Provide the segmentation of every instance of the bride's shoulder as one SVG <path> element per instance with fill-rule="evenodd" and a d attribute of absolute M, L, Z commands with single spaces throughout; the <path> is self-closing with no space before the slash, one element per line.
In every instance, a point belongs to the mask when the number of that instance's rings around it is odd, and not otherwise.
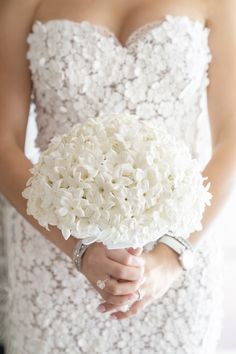
<path fill-rule="evenodd" d="M 33 8 L 35 8 L 39 5 L 41 1 L 39 0 L 1 0 L 0 5 L 1 9 L 5 9 L 9 8 L 16 9 L 22 8 L 26 9 L 28 8 L 29 10 Z"/>
<path fill-rule="evenodd" d="M 8 27 L 9 29 L 12 25 L 12 29 L 16 30 L 18 26 L 22 28 L 22 27 L 26 27 L 30 26 L 32 19 L 33 21 L 34 14 L 38 7 L 40 3 L 40 0 L 1 0 L 0 3 L 0 20 L 1 26 Z"/>

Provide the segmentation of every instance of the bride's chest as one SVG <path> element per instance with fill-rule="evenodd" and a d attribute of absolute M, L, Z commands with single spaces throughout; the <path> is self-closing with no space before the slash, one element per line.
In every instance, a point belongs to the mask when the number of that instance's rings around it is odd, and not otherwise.
<path fill-rule="evenodd" d="M 46 23 L 36 22 L 31 33 L 28 38 L 29 48 L 27 56 L 29 60 L 34 86 L 39 95 L 49 96 L 57 94 L 62 100 L 64 95 L 73 97 L 77 95 L 85 95 L 93 99 L 103 99 L 107 92 L 110 96 L 112 91 L 116 94 L 143 100 L 149 96 L 155 96 L 160 99 L 162 93 L 168 100 L 168 95 L 180 97 L 188 90 L 193 92 L 199 89 L 211 59 L 211 55 L 208 45 L 208 39 L 209 29 L 204 27 L 199 21 L 190 20 L 187 16 L 173 16 L 167 15 L 164 21 L 160 23 L 151 23 L 137 31 L 129 38 L 125 46 L 121 45 L 113 33 L 106 29 L 86 21 L 78 22 L 63 20 L 53 20 Z"/>

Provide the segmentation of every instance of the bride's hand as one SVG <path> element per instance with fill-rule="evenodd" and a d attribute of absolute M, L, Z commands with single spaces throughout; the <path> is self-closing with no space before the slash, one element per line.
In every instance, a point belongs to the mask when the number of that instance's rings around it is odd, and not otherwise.
<path fill-rule="evenodd" d="M 112 305 L 116 308 L 125 305 L 131 301 L 137 299 L 137 290 L 142 282 L 143 278 L 145 260 L 142 257 L 136 256 L 134 251 L 132 255 L 127 249 L 111 250 L 107 249 L 102 243 L 95 242 L 88 247 L 82 258 L 81 270 L 92 285 L 100 294 L 107 304 Z M 105 289 L 100 289 L 97 285 L 97 280 L 105 280 Z"/>
<path fill-rule="evenodd" d="M 183 271 L 178 260 L 177 254 L 167 246 L 159 242 L 152 251 L 145 253 L 141 256 L 145 261 L 145 269 L 144 276 L 146 279 L 144 283 L 139 288 L 142 295 L 142 299 L 138 301 L 134 301 L 127 312 L 117 311 L 115 306 L 107 303 L 103 303 L 99 306 L 105 306 L 105 312 L 112 311 L 112 318 L 121 320 L 132 316 L 138 313 L 143 309 L 149 304 L 155 300 L 162 297 L 170 287 L 173 283 Z"/>

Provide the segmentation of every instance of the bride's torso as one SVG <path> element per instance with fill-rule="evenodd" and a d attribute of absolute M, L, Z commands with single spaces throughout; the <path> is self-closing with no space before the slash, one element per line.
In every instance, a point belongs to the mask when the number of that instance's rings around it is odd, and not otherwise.
<path fill-rule="evenodd" d="M 211 55 L 208 45 L 208 28 L 204 26 L 205 16 L 199 1 L 160 0 L 161 6 L 154 1 L 142 0 L 143 5 L 135 10 L 131 10 L 131 4 L 138 0 L 82 0 L 45 0 L 35 14 L 33 30 L 29 35 L 28 59 L 31 71 L 39 132 L 37 142 L 43 150 L 53 136 L 69 129 L 72 125 L 104 110 L 135 113 L 147 119 L 154 117 L 165 122 L 171 133 L 184 139 L 203 166 L 210 146 L 207 115 L 206 90 L 208 83 L 207 73 Z M 11 315 L 13 327 L 11 333 L 15 334 L 17 349 L 24 338 L 22 332 L 26 333 L 25 338 L 31 349 L 25 352 L 55 352 L 74 353 L 76 348 L 81 352 L 97 351 L 109 353 L 107 347 L 119 348 L 119 344 L 133 347 L 133 342 L 138 352 L 143 352 L 148 339 L 154 353 L 160 343 L 174 352 L 177 350 L 174 341 L 173 348 L 168 334 L 171 330 L 174 334 L 179 327 L 179 318 L 190 325 L 183 327 L 183 348 L 187 348 L 190 342 L 196 344 L 207 326 L 209 314 L 212 310 L 211 294 L 217 294 L 213 281 L 219 273 L 208 259 L 211 251 L 213 261 L 217 259 L 215 250 L 216 242 L 204 248 L 192 277 L 185 277 L 186 282 L 181 281 L 163 302 L 154 303 L 152 308 L 146 308 L 138 319 L 127 325 L 127 337 L 122 337 L 121 328 L 96 311 L 99 301 L 89 283 L 82 275 L 77 274 L 71 262 L 45 239 L 39 236 L 21 216 L 9 207 L 4 218 L 4 223 L 11 226 L 10 237 L 6 237 L 9 243 L 9 278 L 17 296 Z M 190 329 L 193 310 L 196 312 L 197 323 L 201 323 L 202 331 Z M 179 299 L 173 309 L 173 296 Z M 104 341 L 108 333 L 112 341 Z"/>
<path fill-rule="evenodd" d="M 173 15 L 185 15 L 193 19 L 198 20 L 205 24 L 208 20 L 207 18 L 208 8 L 208 0 L 193 0 L 190 2 L 186 0 L 131 0 L 127 1 L 123 0 L 119 1 L 115 0 L 39 0 L 34 16 L 34 20 L 39 20 L 42 22 L 46 22 L 52 19 L 69 19 L 73 21 L 80 22 L 86 20 L 93 23 L 110 29 L 115 35 L 121 44 L 125 45 L 129 36 L 139 28 L 148 23 L 163 19 L 166 14 L 170 13 Z"/>
<path fill-rule="evenodd" d="M 207 115 L 206 89 L 209 83 L 207 72 L 211 57 L 208 41 L 209 30 L 206 24 L 206 9 L 205 2 L 169 1 L 164 2 L 132 0 L 128 2 L 106 1 L 44 1 L 39 4 L 31 34 L 28 38 L 29 48 L 27 56 L 30 62 L 39 131 L 37 142 L 40 148 L 45 149 L 53 135 L 65 132 L 74 124 L 102 112 L 133 113 L 146 119 L 154 118 L 165 121 L 168 131 L 185 140 L 194 156 L 198 157 L 203 167 L 209 157 L 210 138 Z"/>

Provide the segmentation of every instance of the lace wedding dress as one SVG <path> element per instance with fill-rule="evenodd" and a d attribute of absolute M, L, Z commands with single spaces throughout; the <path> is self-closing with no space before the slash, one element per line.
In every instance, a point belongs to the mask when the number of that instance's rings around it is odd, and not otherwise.
<path fill-rule="evenodd" d="M 210 137 L 207 106 L 208 66 L 212 57 L 208 44 L 209 29 L 199 21 L 183 16 L 166 15 L 163 20 L 150 23 L 134 32 L 123 46 L 115 35 L 107 29 L 87 21 L 51 20 L 45 23 L 36 21 L 28 38 L 29 48 L 27 55 L 31 69 L 39 132 L 36 144 L 44 150 L 53 136 L 67 131 L 74 124 L 98 115 L 100 111 L 117 113 L 130 112 L 146 119 L 155 118 L 165 123 L 169 132 L 185 141 L 203 169 L 210 156 Z M 81 353 L 94 354 L 142 353 L 149 354 L 213 354 L 219 333 L 221 313 L 220 306 L 220 276 L 219 267 L 221 260 L 218 244 L 212 232 L 197 251 L 195 268 L 186 274 L 182 274 L 162 298 L 156 300 L 137 315 L 122 321 L 109 320 L 109 314 L 101 314 L 96 309 L 101 299 L 84 276 L 76 271 L 69 259 L 44 238 L 11 207 L 7 206 L 5 210 L 4 222 L 6 226 L 5 234 L 8 244 L 8 314 L 6 320 L 6 341 L 8 345 L 8 353 L 27 354 L 77 354 Z M 146 253 L 153 244 L 144 248 Z"/>

